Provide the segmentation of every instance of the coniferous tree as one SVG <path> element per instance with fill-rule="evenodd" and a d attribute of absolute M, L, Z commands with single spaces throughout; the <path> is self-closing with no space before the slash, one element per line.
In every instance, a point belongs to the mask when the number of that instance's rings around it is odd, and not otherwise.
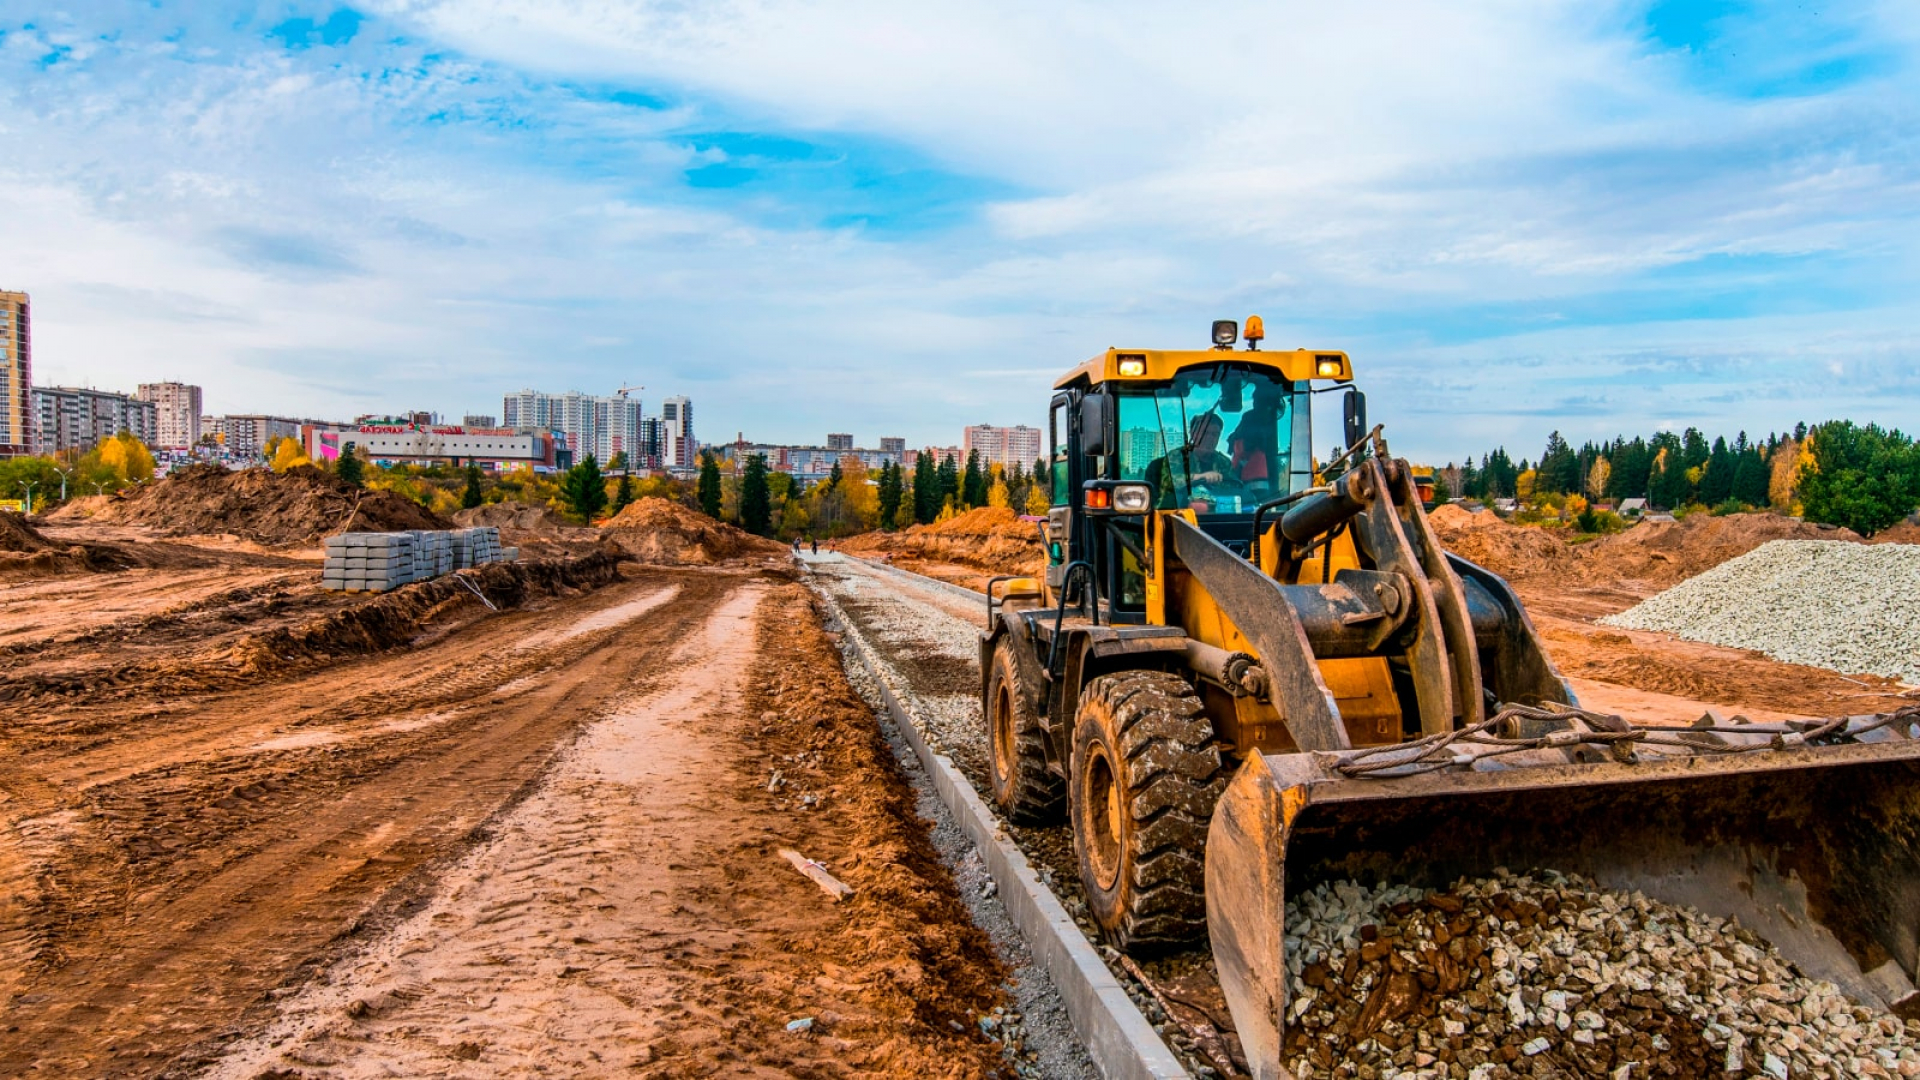
<path fill-rule="evenodd" d="M 939 482 L 939 496 L 935 512 L 937 517 L 940 508 L 949 500 L 957 500 L 960 486 L 960 475 L 954 458 L 950 456 L 942 456 L 937 471 Z"/>
<path fill-rule="evenodd" d="M 342 448 L 335 467 L 336 475 L 343 481 L 356 488 L 363 485 L 363 466 L 355 451 L 355 443 L 347 442 Z"/>
<path fill-rule="evenodd" d="M 711 453 L 703 453 L 696 488 L 696 495 L 701 511 L 709 516 L 717 519 L 720 515 L 722 499 L 722 486 L 718 462 Z"/>
<path fill-rule="evenodd" d="M 982 506 L 986 504 L 986 487 L 977 449 L 970 449 L 968 454 L 960 492 L 962 505 L 967 508 Z"/>
<path fill-rule="evenodd" d="M 765 455 L 756 453 L 748 457 L 742 477 L 740 492 L 740 525 L 748 532 L 762 536 L 771 535 L 772 511 Z"/>
<path fill-rule="evenodd" d="M 605 488 L 605 479 L 595 455 L 589 453 L 586 458 L 567 472 L 561 486 L 562 496 L 576 515 L 589 524 L 606 507 L 608 500 Z"/>
<path fill-rule="evenodd" d="M 1715 437 L 1705 470 L 1699 485 L 1699 499 L 1710 506 L 1721 504 L 1732 497 L 1736 460 L 1724 437 Z"/>
<path fill-rule="evenodd" d="M 465 471 L 466 482 L 462 497 L 462 508 L 471 509 L 482 505 L 483 501 L 482 483 L 483 479 L 481 470 L 477 463 L 470 460 Z"/>
<path fill-rule="evenodd" d="M 915 523 L 926 524 L 933 522 L 938 515 L 940 506 L 940 485 L 933 455 L 930 450 L 924 450 L 917 456 L 913 486 L 913 509 Z"/>
<path fill-rule="evenodd" d="M 831 468 L 825 485 L 830 492 L 839 488 L 844 477 L 842 466 L 840 461 L 836 459 Z"/>
<path fill-rule="evenodd" d="M 891 462 L 883 464 L 879 481 L 879 524 L 882 529 L 890 531 L 897 528 L 897 516 L 902 500 L 902 478 L 900 466 Z"/>
<path fill-rule="evenodd" d="M 623 510 L 634 501 L 634 494 L 629 474 L 623 473 L 618 482 L 611 507 L 611 511 L 616 514 Z"/>

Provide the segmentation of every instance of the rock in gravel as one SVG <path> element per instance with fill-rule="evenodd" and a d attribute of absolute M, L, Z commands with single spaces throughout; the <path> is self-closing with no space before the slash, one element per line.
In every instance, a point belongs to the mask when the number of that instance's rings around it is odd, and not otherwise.
<path fill-rule="evenodd" d="M 1550 873 L 1528 877 L 1502 871 L 1433 892 L 1398 886 L 1370 889 L 1345 881 L 1325 884 L 1289 900 L 1286 947 L 1290 978 L 1285 1060 L 1298 1077 L 1452 1078 L 1559 1077 L 1899 1077 L 1920 1075 L 1920 1025 L 1857 1006 L 1830 983 L 1803 977 L 1766 942 L 1736 923 L 1628 893 L 1609 892 L 1582 878 Z"/>
<path fill-rule="evenodd" d="M 1777 540 L 1731 560 L 1600 622 L 1621 628 L 1661 631 L 1691 640 L 1759 651 L 1777 660 L 1847 672 L 1876 674 L 1920 683 L 1920 544 L 1863 545 L 1836 541 Z"/>

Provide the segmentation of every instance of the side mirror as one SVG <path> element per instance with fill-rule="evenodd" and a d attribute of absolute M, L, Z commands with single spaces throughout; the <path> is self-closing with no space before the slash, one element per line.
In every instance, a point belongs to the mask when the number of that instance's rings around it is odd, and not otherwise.
<path fill-rule="evenodd" d="M 1370 431 L 1367 422 L 1365 396 L 1360 390 L 1350 388 L 1344 398 L 1344 428 L 1346 447 L 1350 448 L 1358 443 Z"/>
<path fill-rule="evenodd" d="M 1102 394 L 1090 394 L 1083 397 L 1079 404 L 1079 437 L 1081 453 L 1089 455 L 1103 455 L 1109 452 L 1106 443 L 1107 414 L 1110 400 Z"/>

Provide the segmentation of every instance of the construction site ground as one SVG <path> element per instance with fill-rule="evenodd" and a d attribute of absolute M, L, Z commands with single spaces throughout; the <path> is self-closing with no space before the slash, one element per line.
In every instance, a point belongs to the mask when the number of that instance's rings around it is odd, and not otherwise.
<path fill-rule="evenodd" d="M 802 570 L 761 546 L 679 567 L 620 561 L 589 535 L 566 538 L 538 561 L 476 577 L 491 600 L 439 581 L 379 596 L 322 592 L 316 550 L 223 537 L 157 537 L 124 525 L 43 524 L 49 541 L 131 552 L 118 568 L 0 582 L 0 1075 L 101 1076 L 659 1075 L 1089 1075 L 1041 976 L 1027 967 L 972 863 L 854 686 L 806 580 L 829 592 L 933 729 L 928 734 L 984 790 L 974 633 L 985 610 L 963 596 L 880 566 L 888 539 Z M 1901 685 L 1593 623 L 1665 587 L 1656 580 L 1523 573 L 1514 579 L 1554 659 L 1589 706 L 1645 722 L 1688 722 L 1710 708 L 1753 718 L 1871 712 L 1913 703 Z M 1227 1021 L 1201 959 L 1176 957 L 1145 968 L 1180 1017 L 1145 1008 L 1195 1067 L 1208 1062 L 1168 1019 Z M 1015 831 L 1071 910 L 1079 909 L 1068 838 L 1061 829 Z M 952 544 L 894 556 L 893 565 L 978 590 L 996 561 L 951 559 Z M 838 904 L 779 854 L 796 850 L 854 891 Z M 628 551 L 676 550 L 628 538 Z"/>
<path fill-rule="evenodd" d="M 978 1020 L 1011 1012 L 1008 969 L 968 908 L 869 709 L 850 689 L 809 595 L 780 564 L 748 560 L 717 568 L 648 567 L 587 557 L 567 571 L 527 565 L 524 590 L 496 589 L 499 610 L 438 581 L 378 597 L 321 592 L 314 556 L 185 539 L 190 566 L 60 576 L 7 585 L 0 595 L 0 696 L 7 719 L 0 727 L 0 1075 L 524 1075 L 531 1074 L 980 1076 L 1002 1069 L 1005 1049 Z M 855 891 L 839 904 L 780 857 L 787 848 L 818 861 Z M 104 538 L 75 525 L 51 530 L 64 543 Z M 300 647 L 268 664 L 259 651 L 279 641 Z M 407 623 L 397 644 L 378 632 L 391 615 Z"/>

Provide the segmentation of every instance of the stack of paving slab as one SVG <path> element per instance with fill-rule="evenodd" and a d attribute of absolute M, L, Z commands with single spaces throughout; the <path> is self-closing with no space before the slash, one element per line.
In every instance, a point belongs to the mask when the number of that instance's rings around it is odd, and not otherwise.
<path fill-rule="evenodd" d="M 429 580 L 461 569 L 517 559 L 517 549 L 501 548 L 497 527 L 482 527 L 452 531 L 430 530 L 370 533 L 347 533 L 327 538 L 322 585 L 331 590 L 384 592 L 405 584 Z"/>
<path fill-rule="evenodd" d="M 459 568 L 470 568 L 504 560 L 498 527 L 477 527 L 468 529 L 456 530 L 451 533 L 455 564 Z"/>
<path fill-rule="evenodd" d="M 416 580 L 417 540 L 411 532 L 384 532 L 380 533 L 347 533 L 327 538 L 322 581 L 323 587 L 334 590 L 383 592 Z"/>

